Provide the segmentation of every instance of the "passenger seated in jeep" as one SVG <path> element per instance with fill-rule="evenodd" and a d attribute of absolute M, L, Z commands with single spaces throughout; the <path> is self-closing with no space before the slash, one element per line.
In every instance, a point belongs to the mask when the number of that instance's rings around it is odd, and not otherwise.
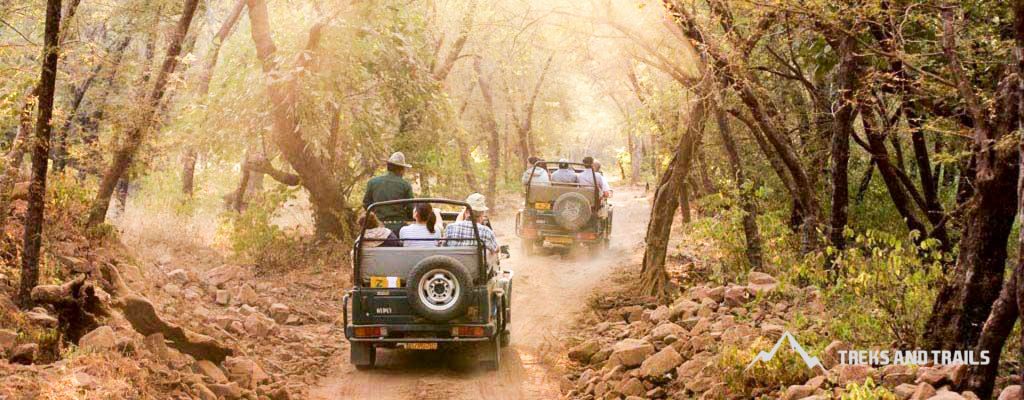
<path fill-rule="evenodd" d="M 570 168 L 567 160 L 563 158 L 559 160 L 558 169 L 552 173 L 550 179 L 552 183 L 578 183 L 578 175 Z"/>
<path fill-rule="evenodd" d="M 537 157 L 532 156 L 528 158 L 528 166 L 526 171 L 522 174 L 521 181 L 523 185 L 529 184 L 534 185 L 549 185 L 549 175 L 543 162 L 538 165 L 535 164 L 539 161 L 544 161 Z"/>
<path fill-rule="evenodd" d="M 438 247 L 438 241 L 428 239 L 441 239 L 441 232 L 436 228 L 437 218 L 430 203 L 418 203 L 415 207 L 413 213 L 414 223 L 401 228 L 399 236 L 402 242 L 404 247 Z"/>
<path fill-rule="evenodd" d="M 483 242 L 489 253 L 498 253 L 499 246 L 493 231 L 484 224 L 487 210 L 485 196 L 479 193 L 474 193 L 467 197 L 466 201 L 470 206 L 476 221 L 468 221 L 469 210 L 464 210 L 454 223 L 448 225 L 444 234 L 445 241 L 444 245 L 448 247 L 467 246 L 477 246 L 475 238 L 473 225 L 475 224 L 480 238 Z"/>
<path fill-rule="evenodd" d="M 363 246 L 368 247 L 400 247 L 401 245 L 393 231 L 384 226 L 379 220 L 374 213 L 367 213 L 359 218 L 358 222 L 358 226 L 363 226 L 365 221 L 366 229 L 361 241 Z"/>

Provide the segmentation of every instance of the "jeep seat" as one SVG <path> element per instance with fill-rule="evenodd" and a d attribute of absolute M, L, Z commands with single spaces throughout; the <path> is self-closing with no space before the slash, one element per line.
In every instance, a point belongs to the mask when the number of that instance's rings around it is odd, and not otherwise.
<path fill-rule="evenodd" d="M 360 279 L 364 282 L 368 282 L 371 276 L 388 276 L 399 277 L 404 281 L 415 265 L 425 258 L 436 255 L 443 255 L 451 257 L 463 264 L 469 272 L 471 280 L 476 281 L 479 277 L 480 273 L 479 269 L 477 247 L 473 246 L 461 246 L 457 247 L 436 247 L 424 248 L 402 247 L 363 247 L 362 252 L 360 270 Z"/>
<path fill-rule="evenodd" d="M 529 189 L 529 195 L 527 199 L 528 203 L 553 202 L 561 195 L 568 192 L 576 192 L 585 196 L 590 202 L 590 204 L 595 204 L 596 196 L 594 186 L 580 186 L 573 184 L 561 184 L 555 183 L 550 185 L 531 185 Z"/>

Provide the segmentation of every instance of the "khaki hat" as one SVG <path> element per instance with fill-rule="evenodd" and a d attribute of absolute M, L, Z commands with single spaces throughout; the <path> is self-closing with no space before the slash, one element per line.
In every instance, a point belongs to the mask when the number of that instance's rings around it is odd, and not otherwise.
<path fill-rule="evenodd" d="M 406 162 L 405 154 L 401 152 L 394 152 L 386 161 L 387 163 L 407 168 L 411 168 L 413 166 Z"/>
<path fill-rule="evenodd" d="M 490 210 L 486 205 L 486 199 L 484 195 L 479 193 L 473 193 L 466 198 L 466 203 L 468 203 L 470 207 L 473 211 L 477 211 L 484 212 Z"/>

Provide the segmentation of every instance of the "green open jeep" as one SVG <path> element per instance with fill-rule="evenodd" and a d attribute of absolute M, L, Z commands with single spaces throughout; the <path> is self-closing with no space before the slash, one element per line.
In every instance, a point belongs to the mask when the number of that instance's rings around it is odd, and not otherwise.
<path fill-rule="evenodd" d="M 434 240 L 439 241 L 439 247 L 392 247 L 387 245 L 369 246 L 371 241 L 386 242 L 396 240 L 365 238 L 365 225 L 360 237 L 353 245 L 353 288 L 344 296 L 343 315 L 345 334 L 351 345 L 350 361 L 359 369 L 373 368 L 378 348 L 402 348 L 418 350 L 451 349 L 457 347 L 474 347 L 480 360 L 490 368 L 497 369 L 500 363 L 500 351 L 510 340 L 511 295 L 513 271 L 500 268 L 500 258 L 508 256 L 507 246 L 502 246 L 497 256 L 490 256 L 475 226 L 473 239 L 459 239 L 458 243 L 474 243 L 470 245 L 445 246 L 446 239 L 399 239 L 399 241 Z M 472 215 L 473 211 L 466 202 L 441 199 L 409 199 L 374 203 L 367 209 L 369 213 L 379 206 L 420 203 L 443 204 L 464 207 Z M 442 212 L 442 221 L 453 222 L 458 213 Z"/>
<path fill-rule="evenodd" d="M 534 182 L 532 173 L 525 184 L 524 207 L 518 211 L 516 219 L 516 231 L 526 255 L 533 255 L 545 246 L 550 246 L 571 248 L 579 246 L 596 247 L 603 250 L 608 248 L 612 226 L 613 208 L 605 200 L 598 185 L 583 185 L 575 183 Z M 592 173 L 593 183 L 598 181 L 596 174 L 593 170 L 587 170 L 582 163 L 547 162 L 539 161 L 532 167 L 547 169 L 549 176 L 556 169 L 548 169 L 547 165 L 568 164 L 577 173 Z"/>

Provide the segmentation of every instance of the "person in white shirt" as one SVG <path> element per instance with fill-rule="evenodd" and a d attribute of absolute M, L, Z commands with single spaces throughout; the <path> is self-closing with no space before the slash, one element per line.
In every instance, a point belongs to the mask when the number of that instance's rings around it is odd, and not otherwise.
<path fill-rule="evenodd" d="M 607 184 L 605 183 L 602 175 L 596 173 L 594 165 L 595 162 L 592 157 L 588 156 L 583 158 L 582 163 L 584 164 L 584 168 L 578 175 L 578 182 L 580 186 L 596 186 L 600 188 L 603 193 Z"/>
<path fill-rule="evenodd" d="M 441 232 L 436 227 L 437 219 L 432 207 L 429 203 L 419 203 L 414 207 L 413 215 L 415 222 L 400 229 L 399 239 L 402 241 L 404 247 L 438 247 L 438 242 L 436 239 L 441 239 Z M 421 240 L 423 239 L 434 239 L 436 240 Z"/>
<path fill-rule="evenodd" d="M 563 158 L 558 161 L 558 169 L 550 176 L 550 181 L 554 183 L 578 183 L 579 181 L 577 174 L 570 167 L 567 160 Z"/>
<path fill-rule="evenodd" d="M 550 182 L 548 172 L 543 164 L 539 165 L 535 165 L 539 161 L 544 161 L 537 157 L 533 156 L 528 158 L 528 166 L 522 176 L 521 181 L 523 185 L 529 184 L 534 185 L 548 185 Z"/>
<path fill-rule="evenodd" d="M 601 166 L 600 162 L 595 160 L 593 163 L 593 169 L 596 173 L 598 177 L 601 184 L 601 190 L 605 198 L 611 198 L 613 191 L 607 181 L 604 177 L 601 171 Z"/>

